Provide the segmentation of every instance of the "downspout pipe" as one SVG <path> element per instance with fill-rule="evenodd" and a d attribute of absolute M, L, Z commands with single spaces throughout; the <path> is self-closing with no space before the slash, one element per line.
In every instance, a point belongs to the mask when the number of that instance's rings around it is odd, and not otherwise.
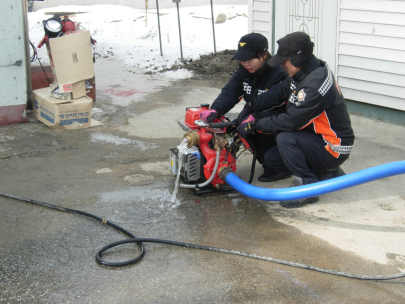
<path fill-rule="evenodd" d="M 230 168 L 225 168 L 219 172 L 219 177 L 236 190 L 245 195 L 252 198 L 267 201 L 280 201 L 300 199 L 325 194 L 340 190 L 387 177 L 405 173 L 405 161 L 398 161 L 366 169 L 328 180 L 306 185 L 294 187 L 274 189 L 257 187 L 247 183 L 237 177 Z"/>
<path fill-rule="evenodd" d="M 274 56 L 276 52 L 275 51 L 275 46 L 276 42 L 275 37 L 275 29 L 276 21 L 275 23 L 276 13 L 276 0 L 273 0 L 272 3 L 272 20 L 271 18 L 272 26 L 272 56 Z"/>

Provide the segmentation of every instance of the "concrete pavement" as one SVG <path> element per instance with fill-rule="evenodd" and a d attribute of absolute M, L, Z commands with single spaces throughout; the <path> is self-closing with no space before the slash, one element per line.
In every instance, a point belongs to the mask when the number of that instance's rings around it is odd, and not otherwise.
<path fill-rule="evenodd" d="M 103 59 L 96 62 L 97 100 L 93 106 L 93 119 L 97 121 L 92 128 L 73 131 L 55 131 L 30 117 L 30 123 L 0 126 L 0 148 L 1 192 L 88 212 L 122 226 L 137 236 L 174 240 L 243 251 L 285 260 L 346 272 L 367 275 L 387 275 L 405 271 L 405 175 L 400 175 L 386 178 L 322 196 L 319 203 L 294 210 L 284 209 L 278 203 L 254 200 L 236 192 L 195 196 L 190 189 L 180 189 L 175 202 L 171 201 L 175 178 L 168 169 L 168 149 L 180 144 L 184 132 L 177 122 L 184 116 L 186 107 L 212 102 L 221 89 L 201 80 L 169 78 L 165 76 L 144 75 L 120 62 Z M 125 238 L 122 234 L 84 217 L 63 213 L 0 197 L 1 214 L 0 259 L 0 303 L 358 303 L 405 303 L 404 279 L 388 281 L 365 281 L 346 278 L 231 255 L 156 244 L 146 244 L 146 258 L 133 266 L 113 269 L 95 264 L 94 253 L 104 245 Z M 351 158 L 341 167 L 348 173 L 387 163 L 403 160 L 405 147 L 405 128 L 351 115 L 356 138 Z M 246 181 L 249 176 L 251 156 L 245 152 L 237 162 L 237 174 Z M 121 250 L 115 249 L 106 255 L 107 260 L 124 260 L 134 256 L 128 244 Z M 291 179 L 271 184 L 261 183 L 255 178 L 253 184 L 262 187 L 289 187 Z M 262 174 L 258 164 L 255 176 Z"/>

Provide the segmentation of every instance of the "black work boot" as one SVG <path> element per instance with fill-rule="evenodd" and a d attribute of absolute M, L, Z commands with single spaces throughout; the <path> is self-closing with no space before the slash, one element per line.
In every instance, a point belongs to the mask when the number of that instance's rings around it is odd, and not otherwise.
<path fill-rule="evenodd" d="M 315 203 L 319 201 L 319 196 L 315 196 L 313 197 L 284 201 L 280 201 L 280 205 L 283 207 L 288 208 L 298 208 L 303 206 L 307 204 L 310 204 Z M 293 182 L 294 184 L 290 187 L 301 186 L 307 184 L 315 183 L 316 179 L 305 180 L 304 182 L 303 178 L 302 178 L 295 176 L 293 178 Z"/>
<path fill-rule="evenodd" d="M 279 173 L 275 175 L 269 175 L 263 174 L 258 177 L 258 180 L 262 182 L 273 182 L 289 178 L 291 175 L 280 173 Z"/>
<path fill-rule="evenodd" d="M 340 166 L 335 169 L 329 170 L 325 170 L 319 174 L 318 175 L 318 181 L 323 181 L 342 176 L 347 174 L 342 170 Z"/>

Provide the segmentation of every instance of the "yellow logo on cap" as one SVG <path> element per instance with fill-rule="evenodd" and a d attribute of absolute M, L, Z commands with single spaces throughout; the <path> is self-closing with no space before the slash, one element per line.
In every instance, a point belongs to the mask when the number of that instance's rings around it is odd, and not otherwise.
<path fill-rule="evenodd" d="M 242 47 L 247 44 L 242 42 L 241 42 L 238 44 Z"/>

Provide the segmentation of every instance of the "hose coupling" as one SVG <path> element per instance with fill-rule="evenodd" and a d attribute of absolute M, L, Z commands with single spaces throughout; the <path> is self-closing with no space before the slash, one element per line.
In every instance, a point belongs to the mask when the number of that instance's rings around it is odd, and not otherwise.
<path fill-rule="evenodd" d="M 192 146 L 197 145 L 200 141 L 200 137 L 198 133 L 199 132 L 192 131 L 188 131 L 183 137 L 183 139 L 188 139 L 187 148 L 191 148 Z"/>
<path fill-rule="evenodd" d="M 226 177 L 229 173 L 233 173 L 232 169 L 226 166 L 222 166 L 222 167 L 218 169 L 217 173 L 220 178 L 225 181 Z"/>

